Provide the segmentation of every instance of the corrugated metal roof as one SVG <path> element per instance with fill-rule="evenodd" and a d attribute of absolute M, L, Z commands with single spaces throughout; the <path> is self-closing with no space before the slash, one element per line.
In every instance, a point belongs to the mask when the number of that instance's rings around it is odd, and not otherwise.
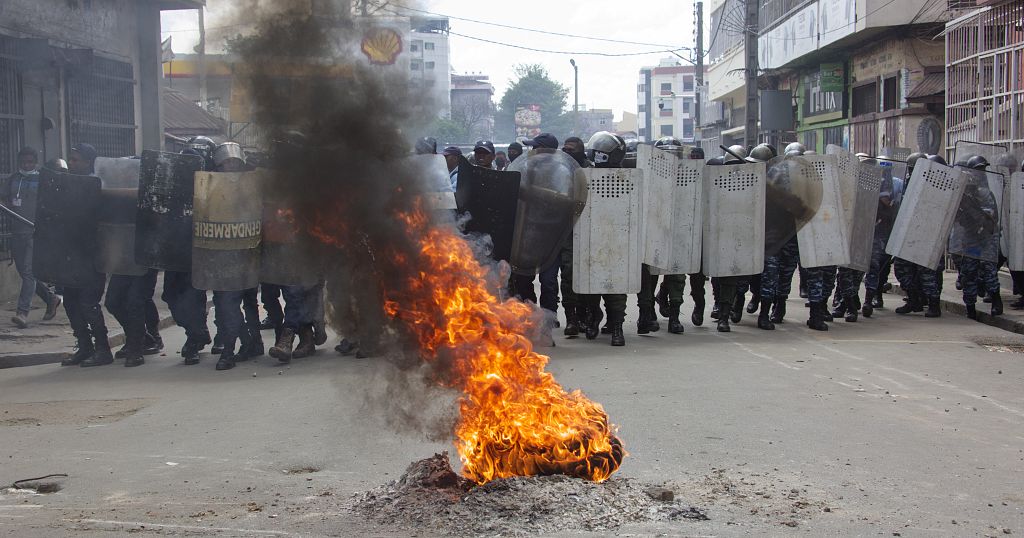
<path fill-rule="evenodd" d="M 164 108 L 163 124 L 164 130 L 170 133 L 179 135 L 222 134 L 226 133 L 226 122 L 197 106 L 193 101 L 188 99 L 182 92 L 169 88 L 164 88 L 163 102 Z"/>
<path fill-rule="evenodd" d="M 945 93 L 945 73 L 928 73 L 908 94 L 906 99 L 924 98 Z"/>

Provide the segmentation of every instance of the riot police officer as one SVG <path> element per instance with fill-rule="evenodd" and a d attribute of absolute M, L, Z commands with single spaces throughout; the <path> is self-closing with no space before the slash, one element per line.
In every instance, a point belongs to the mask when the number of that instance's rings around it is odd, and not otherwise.
<path fill-rule="evenodd" d="M 928 307 L 924 317 L 935 318 L 941 316 L 940 301 L 940 296 L 942 285 L 942 273 L 941 268 L 944 263 L 941 259 L 938 268 L 927 268 L 899 258 L 895 258 L 893 268 L 897 279 L 907 295 L 905 304 L 895 309 L 895 313 L 903 315 L 923 311 Z M 921 157 L 942 165 L 947 165 L 945 159 L 938 155 L 929 155 L 912 159 L 908 158 L 908 171 L 904 189 L 909 189 L 909 183 L 914 169 L 914 165 Z"/>
<path fill-rule="evenodd" d="M 794 235 L 781 248 L 778 252 L 765 258 L 764 269 L 757 279 L 752 279 L 750 286 L 753 296 L 746 312 L 751 313 L 759 310 L 757 325 L 761 330 L 775 330 L 775 322 L 772 318 L 772 309 L 774 308 L 780 324 L 785 312 L 785 302 L 790 291 L 792 280 L 799 258 L 798 238 Z M 761 144 L 753 149 L 746 160 L 750 162 L 768 162 L 776 156 L 775 148 L 767 144 Z"/>

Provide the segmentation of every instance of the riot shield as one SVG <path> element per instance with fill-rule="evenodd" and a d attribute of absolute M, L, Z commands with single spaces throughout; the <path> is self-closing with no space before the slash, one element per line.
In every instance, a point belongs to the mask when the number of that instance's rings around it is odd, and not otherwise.
<path fill-rule="evenodd" d="M 703 273 L 709 277 L 721 277 L 751 275 L 763 272 L 765 245 L 766 163 L 756 163 L 739 165 L 709 166 L 704 167 L 704 210 L 702 260 Z"/>
<path fill-rule="evenodd" d="M 295 211 L 286 200 L 272 198 L 268 191 L 263 207 L 262 226 L 262 243 L 260 251 L 259 282 L 287 286 L 293 285 L 312 286 L 316 284 L 324 271 L 324 258 L 320 243 L 309 236 L 295 217 Z"/>
<path fill-rule="evenodd" d="M 765 257 L 773 256 L 803 228 L 813 218 L 820 206 L 822 197 L 822 181 L 816 168 L 808 161 L 800 156 L 774 158 L 768 165 L 766 188 L 765 231 Z"/>
<path fill-rule="evenodd" d="M 642 169 L 583 168 L 587 182 L 587 202 L 573 229 L 573 291 L 582 294 L 631 294 L 640 292 L 642 261 L 640 196 L 645 173 Z"/>
<path fill-rule="evenodd" d="M 135 245 L 138 193 L 137 188 L 106 188 L 102 189 L 99 219 L 97 230 L 97 243 L 96 270 L 106 274 L 136 276 L 144 275 L 148 269 L 135 263 Z"/>
<path fill-rule="evenodd" d="M 194 288 L 218 291 L 236 291 L 256 287 L 260 280 L 260 248 L 262 228 L 263 205 L 262 190 L 264 180 L 261 172 L 226 173 L 206 172 L 197 172 L 195 176 L 192 251 L 192 280 Z"/>
<path fill-rule="evenodd" d="M 408 176 L 418 178 L 420 182 L 421 197 L 425 208 L 432 211 L 437 210 L 453 210 L 457 209 L 446 160 L 443 155 L 429 154 L 409 156 L 404 164 L 409 167 Z"/>
<path fill-rule="evenodd" d="M 965 162 L 970 156 L 982 156 L 990 163 L 996 162 L 999 156 L 1007 152 L 1007 148 L 1005 145 L 993 144 L 969 141 L 957 141 L 955 145 L 954 157 L 951 164 Z"/>
<path fill-rule="evenodd" d="M 490 236 L 493 245 L 492 258 L 496 260 L 509 260 L 511 255 L 520 182 L 520 173 L 514 172 L 498 171 L 475 166 L 463 159 L 460 161 L 458 182 L 455 196 L 459 212 L 469 212 L 469 219 L 466 223 L 464 230 L 469 233 L 485 234 Z"/>
<path fill-rule="evenodd" d="M 142 153 L 138 194 L 138 210 L 136 222 L 135 260 L 139 265 L 168 271 L 191 272 L 194 176 L 203 166 L 203 158 L 197 155 L 183 155 L 146 150 Z"/>
<path fill-rule="evenodd" d="M 901 147 L 886 147 L 882 149 L 881 154 L 889 158 L 887 159 L 877 159 L 881 162 L 887 162 L 891 163 L 893 175 L 898 178 L 904 179 L 908 170 L 906 161 L 912 152 L 911 148 Z"/>
<path fill-rule="evenodd" d="M 950 234 L 948 248 L 950 254 L 994 262 L 998 261 L 999 253 L 999 228 L 998 211 L 994 195 L 989 191 L 987 174 L 983 171 L 960 168 L 966 181 Z"/>
<path fill-rule="evenodd" d="M 116 158 L 98 157 L 95 162 L 95 175 L 101 178 L 103 189 L 136 189 L 139 184 L 141 159 L 132 158 Z"/>
<path fill-rule="evenodd" d="M 800 255 L 800 265 L 806 268 L 846 265 L 850 262 L 849 249 L 849 231 L 846 225 L 847 220 L 844 215 L 840 189 L 838 163 L 835 155 L 805 155 L 804 157 L 816 170 L 822 186 L 822 199 L 819 209 L 809 223 L 797 233 Z"/>
<path fill-rule="evenodd" d="M 509 262 L 514 272 L 526 275 L 536 274 L 553 263 L 572 232 L 574 222 L 586 201 L 586 178 L 581 167 L 567 154 L 559 150 L 532 150 L 529 155 L 516 159 L 523 162 L 518 168 L 521 177 L 511 250 Z"/>
<path fill-rule="evenodd" d="M 1006 184 L 1003 208 L 1004 221 L 1002 228 L 1002 234 L 1005 238 L 1007 262 L 1009 269 L 1015 271 L 1024 271 L 1024 172 L 1016 172 L 1010 176 Z"/>
<path fill-rule="evenodd" d="M 59 172 L 44 168 L 40 173 L 40 180 L 34 234 L 33 265 L 34 276 L 39 280 L 60 286 L 81 287 L 95 284 L 96 279 L 95 265 L 97 228 L 101 196 L 101 179 L 95 176 L 82 176 Z"/>
<path fill-rule="evenodd" d="M 856 168 L 857 172 L 852 204 L 853 216 L 849 233 L 850 245 L 850 262 L 842 266 L 864 272 L 869 271 L 873 250 L 875 229 L 876 225 L 880 191 L 883 175 L 882 167 L 874 164 L 859 162 Z"/>
<path fill-rule="evenodd" d="M 675 152 L 659 150 L 647 144 L 638 146 L 638 167 L 644 170 L 644 178 L 642 195 L 644 244 L 643 262 L 651 267 L 654 274 L 687 274 L 699 272 L 701 268 L 701 247 L 703 204 L 703 161 L 682 158 Z"/>
<path fill-rule="evenodd" d="M 887 253 L 913 263 L 930 268 L 937 267 L 945 251 L 958 204 L 966 184 L 966 180 L 960 171 L 922 158 L 916 164 L 912 178 L 908 184 L 886 249 Z"/>

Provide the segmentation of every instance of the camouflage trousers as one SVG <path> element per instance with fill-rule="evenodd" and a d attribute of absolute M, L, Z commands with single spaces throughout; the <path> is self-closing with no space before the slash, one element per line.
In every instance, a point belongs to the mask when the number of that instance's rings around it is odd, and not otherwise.
<path fill-rule="evenodd" d="M 577 294 L 578 307 L 582 306 L 585 309 L 595 312 L 600 309 L 601 298 L 604 298 L 604 307 L 607 317 L 608 323 L 623 323 L 625 319 L 625 315 L 627 299 L 627 294 Z"/>
<path fill-rule="evenodd" d="M 777 255 L 766 258 L 765 267 L 760 279 L 760 297 L 762 301 L 773 301 L 777 299 L 786 300 L 791 290 L 793 277 L 799 261 L 799 250 L 797 238 L 794 237 L 782 247 Z"/>
<path fill-rule="evenodd" d="M 849 268 L 842 267 L 838 269 L 837 278 L 837 285 L 840 297 L 849 297 L 859 295 L 859 290 L 865 275 L 863 271 L 854 270 Z"/>
<path fill-rule="evenodd" d="M 997 263 L 966 257 L 962 257 L 959 262 L 959 272 L 962 288 L 963 301 L 966 306 L 976 304 L 979 292 L 979 283 L 983 288 L 982 292 L 993 294 L 1000 294 L 1000 283 L 998 277 Z"/>
<path fill-rule="evenodd" d="M 880 286 L 880 275 L 884 264 L 888 256 L 885 252 L 889 235 L 885 233 L 882 234 L 876 233 L 873 242 L 872 254 L 870 267 L 864 278 L 864 285 L 865 289 L 871 292 L 876 292 Z"/>
<path fill-rule="evenodd" d="M 731 306 L 735 300 L 739 289 L 745 286 L 749 286 L 749 276 L 735 276 L 733 277 L 715 277 L 711 278 L 714 298 L 715 303 Z"/>
<path fill-rule="evenodd" d="M 808 301 L 814 303 L 822 303 L 826 302 L 832 293 L 836 284 L 837 266 L 821 266 L 823 267 L 805 268 L 807 279 L 806 285 L 808 296 Z"/>
<path fill-rule="evenodd" d="M 682 305 L 686 284 L 686 274 L 678 274 L 676 275 L 664 275 L 661 286 L 662 288 L 662 293 L 667 294 L 669 305 Z M 641 310 L 646 307 L 653 307 L 655 303 L 655 291 L 658 281 L 660 275 L 650 275 L 648 266 L 644 265 L 642 271 L 642 285 L 640 293 L 637 295 L 638 301 L 638 306 Z"/>
<path fill-rule="evenodd" d="M 906 293 L 916 293 L 921 294 L 930 299 L 938 299 L 942 288 L 942 269 L 929 269 L 899 258 L 894 259 L 894 272 L 901 287 Z M 944 262 L 940 262 L 941 268 Z"/>

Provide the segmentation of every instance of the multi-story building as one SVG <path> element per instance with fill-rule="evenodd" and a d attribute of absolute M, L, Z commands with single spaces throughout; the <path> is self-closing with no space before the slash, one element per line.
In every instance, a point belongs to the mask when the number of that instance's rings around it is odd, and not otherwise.
<path fill-rule="evenodd" d="M 470 142 L 480 139 L 493 139 L 494 133 L 494 109 L 493 98 L 495 90 L 493 86 L 489 81 L 489 76 L 480 74 L 467 74 L 463 75 L 451 74 L 450 79 L 450 88 L 451 119 L 466 131 L 469 139 L 459 142 Z"/>
<path fill-rule="evenodd" d="M 643 142 L 656 140 L 664 136 L 673 136 L 684 142 L 691 143 L 698 138 L 695 127 L 696 110 L 695 67 L 691 65 L 681 65 L 677 59 L 667 58 L 661 60 L 658 66 L 640 68 L 637 90 L 638 111 L 637 116 L 639 140 Z"/>
<path fill-rule="evenodd" d="M 798 139 L 810 149 L 822 150 L 830 143 L 877 156 L 885 148 L 903 148 L 933 152 L 941 151 L 942 117 L 935 106 L 927 104 L 935 89 L 935 76 L 945 63 L 942 44 L 929 38 L 941 32 L 941 21 L 949 17 L 946 3 L 933 0 L 906 0 L 895 3 L 889 0 L 763 0 L 759 9 L 758 40 L 759 90 L 791 91 L 792 127 L 773 132 L 772 141 L 780 143 Z M 712 2 L 709 90 L 711 100 L 722 103 L 721 118 L 716 125 L 707 125 L 717 116 L 709 115 L 705 126 L 717 131 L 723 144 L 743 142 L 746 110 L 745 51 L 742 28 L 736 24 L 744 20 L 744 0 L 717 0 Z"/>
<path fill-rule="evenodd" d="M 743 142 L 745 118 L 744 33 L 742 26 L 745 0 L 709 0 L 706 10 L 710 13 L 710 27 L 705 33 L 708 38 L 706 63 L 708 67 L 705 79 L 707 88 L 702 94 L 701 130 L 702 134 L 701 144 L 709 155 L 719 155 L 718 145 L 723 144 L 727 146 Z"/>
<path fill-rule="evenodd" d="M 410 18 L 409 53 L 410 82 L 413 88 L 422 88 L 434 101 L 439 117 L 448 117 L 451 113 L 451 81 L 449 76 L 451 71 L 449 41 L 449 19 L 446 17 Z"/>
<path fill-rule="evenodd" d="M 578 113 L 577 125 L 574 131 L 582 140 L 587 141 L 595 133 L 601 131 L 615 131 L 614 115 L 612 109 L 589 109 L 584 105 L 581 104 Z"/>
<path fill-rule="evenodd" d="M 1024 0 L 1003 1 L 980 2 L 971 11 L 947 24 L 945 33 L 946 57 L 945 77 L 948 87 L 945 94 L 946 122 L 945 142 L 949 151 L 953 150 L 957 141 L 963 140 L 1005 145 L 1018 152 L 1024 148 Z"/>

